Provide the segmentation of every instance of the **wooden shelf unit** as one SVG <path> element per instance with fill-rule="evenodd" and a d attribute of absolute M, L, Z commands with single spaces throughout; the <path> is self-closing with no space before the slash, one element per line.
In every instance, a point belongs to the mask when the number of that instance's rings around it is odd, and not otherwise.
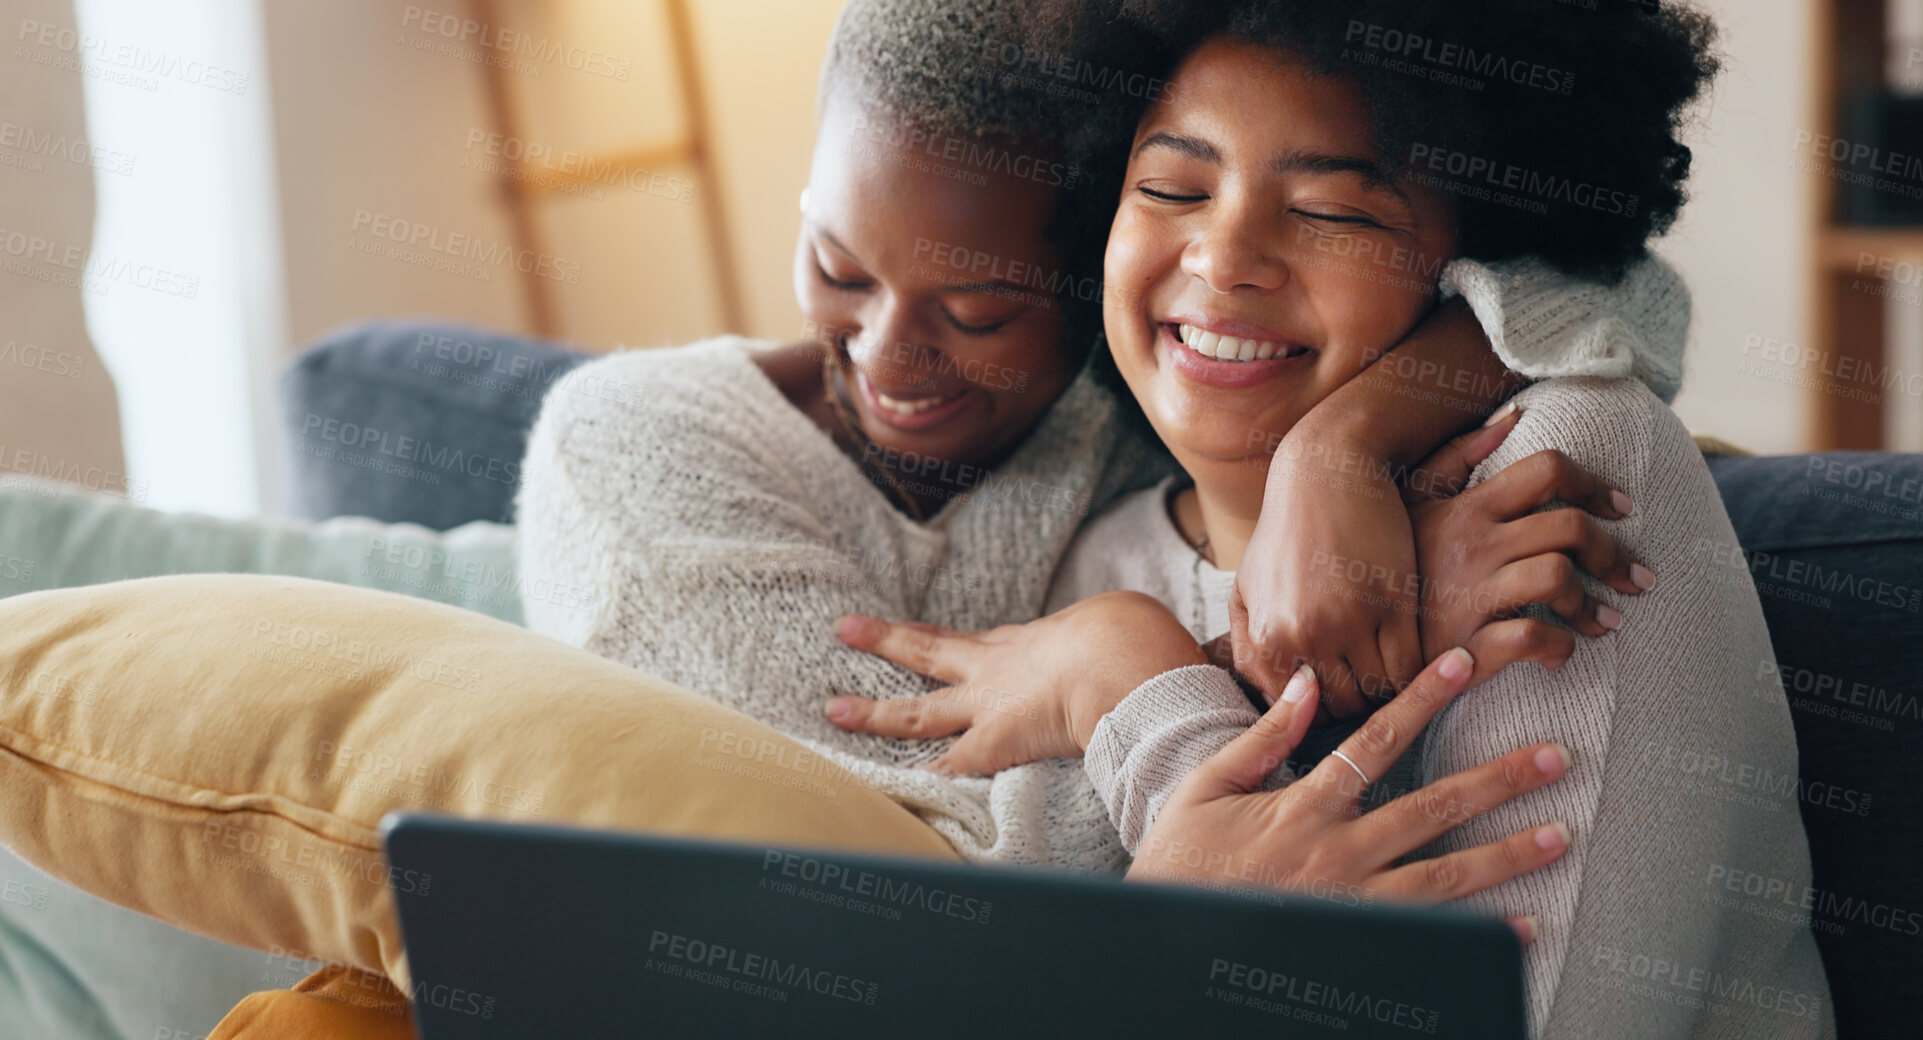
<path fill-rule="evenodd" d="M 1809 180 L 1817 226 L 1813 237 L 1812 333 L 1807 342 L 1823 363 L 1809 367 L 1810 425 L 1806 436 L 1812 450 L 1878 450 L 1885 447 L 1885 411 L 1895 406 L 1891 394 L 1868 382 L 1831 376 L 1836 372 L 1880 372 L 1888 362 L 1887 292 L 1864 291 L 1861 282 L 1879 280 L 1873 266 L 1867 274 L 1859 271 L 1864 253 L 1894 262 L 1923 265 L 1923 227 L 1858 227 L 1839 222 L 1839 184 L 1832 161 L 1805 154 L 1794 157 L 1816 163 Z M 1817 0 L 1813 42 L 1815 87 L 1807 123 L 1816 134 L 1842 137 L 1844 104 L 1881 88 L 1885 81 L 1888 43 L 1886 0 Z"/>

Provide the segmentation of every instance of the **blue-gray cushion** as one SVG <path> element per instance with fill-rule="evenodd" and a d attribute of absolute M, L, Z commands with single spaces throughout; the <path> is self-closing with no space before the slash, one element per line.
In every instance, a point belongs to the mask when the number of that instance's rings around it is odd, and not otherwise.
<path fill-rule="evenodd" d="M 1796 730 L 1801 758 L 1801 808 L 1811 847 L 1814 893 L 1789 893 L 1792 913 L 1806 900 L 1829 977 L 1841 1037 L 1915 1036 L 1913 1017 L 1897 998 L 1923 971 L 1923 752 L 1923 684 L 1918 683 L 1923 643 L 1923 454 L 1835 453 L 1805 456 L 1715 459 L 1711 466 L 1737 530 L 1746 565 L 1758 588 Z"/>
<path fill-rule="evenodd" d="M 509 522 L 526 439 L 548 387 L 591 355 L 569 349 L 453 325 L 412 322 L 376 322 L 339 330 L 317 343 L 290 367 L 281 382 L 282 409 L 289 454 L 288 513 L 307 519 L 358 516 L 444 529 L 475 520 Z"/>

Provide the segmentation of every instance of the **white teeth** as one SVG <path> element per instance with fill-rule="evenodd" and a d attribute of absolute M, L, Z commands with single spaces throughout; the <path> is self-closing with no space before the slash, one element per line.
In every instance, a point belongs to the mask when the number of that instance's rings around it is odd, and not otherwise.
<path fill-rule="evenodd" d="M 917 414 L 953 400 L 956 395 L 940 398 L 928 398 L 916 400 L 901 400 L 876 392 L 877 400 L 885 407 L 891 411 L 907 415 Z"/>
<path fill-rule="evenodd" d="M 1266 360 L 1288 355 L 1290 351 L 1280 344 L 1220 335 L 1187 325 L 1179 325 L 1178 338 L 1191 349 L 1204 356 L 1226 361 Z"/>

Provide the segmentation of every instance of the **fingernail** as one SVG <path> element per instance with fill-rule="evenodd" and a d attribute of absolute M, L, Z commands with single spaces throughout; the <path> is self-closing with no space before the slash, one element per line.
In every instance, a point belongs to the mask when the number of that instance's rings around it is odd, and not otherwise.
<path fill-rule="evenodd" d="M 1315 682 L 1315 673 L 1308 664 L 1303 664 L 1293 674 L 1284 689 L 1281 700 L 1292 704 L 1298 703 L 1307 698 Z"/>
<path fill-rule="evenodd" d="M 1505 404 L 1491 415 L 1485 422 L 1483 428 L 1488 428 L 1499 424 L 1507 419 L 1512 415 L 1520 411 L 1519 406 L 1513 402 L 1505 403 Z"/>
<path fill-rule="evenodd" d="M 1534 755 L 1534 761 L 1540 772 L 1553 777 L 1559 777 L 1567 772 L 1573 762 L 1567 748 L 1557 742 L 1541 749 Z"/>
<path fill-rule="evenodd" d="M 1542 850 L 1548 852 L 1556 852 L 1567 848 L 1570 842 L 1570 833 L 1566 823 L 1556 822 L 1537 829 L 1534 840 Z"/>
<path fill-rule="evenodd" d="M 826 705 L 826 715 L 831 720 L 838 721 L 848 717 L 853 707 L 851 698 L 842 697 L 833 699 Z"/>
<path fill-rule="evenodd" d="M 1532 915 L 1528 915 L 1511 920 L 1512 925 L 1515 929 L 1522 944 L 1526 946 L 1534 942 L 1538 934 L 1538 919 Z"/>
<path fill-rule="evenodd" d="M 1613 630 L 1619 627 L 1622 621 L 1622 615 L 1618 610 L 1605 604 L 1597 606 L 1596 619 L 1599 624 L 1606 629 Z"/>
<path fill-rule="evenodd" d="M 867 630 L 868 623 L 866 618 L 856 615 L 849 615 L 839 619 L 836 626 L 836 632 L 839 638 L 845 641 L 858 641 Z"/>
<path fill-rule="evenodd" d="M 1473 672 L 1474 660 L 1471 654 L 1465 649 L 1457 647 L 1443 654 L 1439 668 L 1439 673 L 1443 678 L 1453 681 L 1465 678 Z"/>
<path fill-rule="evenodd" d="M 1630 571 L 1631 581 L 1644 591 L 1652 589 L 1656 582 L 1656 578 L 1652 571 L 1640 563 L 1631 565 Z"/>
<path fill-rule="evenodd" d="M 1612 490 L 1611 495 L 1612 504 L 1617 512 L 1625 517 L 1633 515 L 1634 509 L 1634 502 L 1630 497 L 1620 490 Z"/>

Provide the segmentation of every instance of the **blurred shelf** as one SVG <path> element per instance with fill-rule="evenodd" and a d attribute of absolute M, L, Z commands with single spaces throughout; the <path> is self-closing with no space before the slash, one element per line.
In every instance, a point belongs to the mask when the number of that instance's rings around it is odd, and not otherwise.
<path fill-rule="evenodd" d="M 1923 265 L 1923 227 L 1865 227 L 1831 226 L 1819 231 L 1818 255 L 1830 270 L 1855 273 L 1864 253 L 1902 263 Z"/>

